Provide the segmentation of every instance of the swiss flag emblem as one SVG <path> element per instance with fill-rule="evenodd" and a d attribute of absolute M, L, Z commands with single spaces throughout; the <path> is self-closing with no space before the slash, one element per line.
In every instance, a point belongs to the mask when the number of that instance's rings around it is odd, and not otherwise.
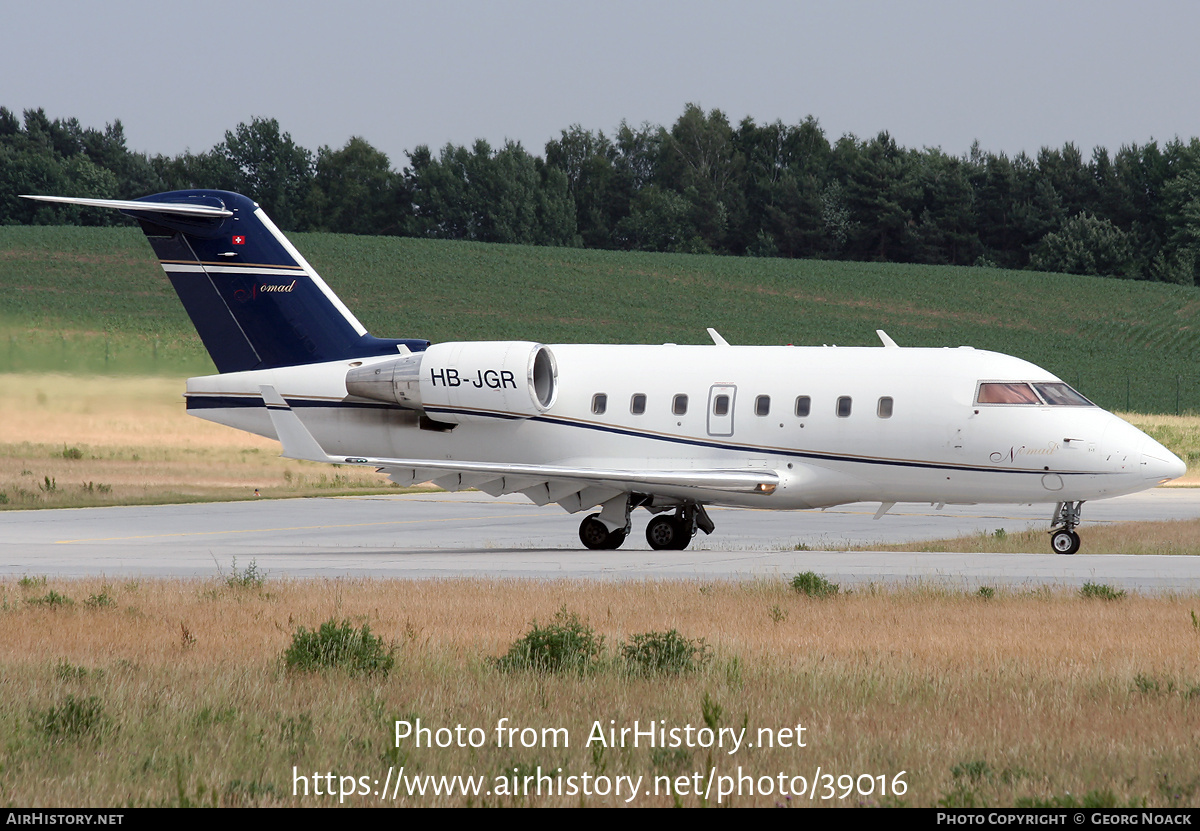
<path fill-rule="evenodd" d="M 232 237 L 232 245 L 244 245 L 247 239 L 242 235 L 236 235 Z"/>

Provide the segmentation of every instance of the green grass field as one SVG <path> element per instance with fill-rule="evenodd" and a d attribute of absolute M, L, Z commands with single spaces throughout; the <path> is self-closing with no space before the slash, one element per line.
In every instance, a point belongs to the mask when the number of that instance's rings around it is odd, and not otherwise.
<path fill-rule="evenodd" d="M 878 327 L 906 346 L 971 346 L 1014 354 L 1048 368 L 1109 409 L 1168 413 L 1200 410 L 1200 293 L 1196 289 L 1111 279 L 972 268 L 630 253 L 319 234 L 293 234 L 295 244 L 374 334 L 434 339 L 527 339 L 548 342 L 707 342 L 705 327 L 714 326 L 733 344 L 876 345 Z M 0 237 L 0 371 L 74 371 L 181 375 L 211 372 L 207 357 L 144 239 L 136 229 L 2 227 Z"/>

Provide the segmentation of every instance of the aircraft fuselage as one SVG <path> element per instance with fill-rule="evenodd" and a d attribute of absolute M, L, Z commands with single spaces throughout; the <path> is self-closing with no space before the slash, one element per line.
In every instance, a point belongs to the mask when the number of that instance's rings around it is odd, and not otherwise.
<path fill-rule="evenodd" d="M 680 489 L 674 496 L 710 504 L 778 508 L 813 508 L 860 501 L 954 503 L 997 502 L 1074 502 L 1135 492 L 1183 473 L 1172 453 L 1119 418 L 1096 406 L 981 404 L 976 401 L 980 382 L 1061 382 L 1047 371 L 1015 357 L 967 348 L 945 349 L 814 347 L 550 345 L 559 375 L 552 407 L 531 417 L 480 407 L 462 410 L 458 424 L 422 424 L 415 410 L 347 395 L 345 379 L 349 366 L 392 360 L 375 358 L 190 378 L 187 393 L 190 414 L 270 437 L 277 437 L 258 388 L 265 383 L 277 388 L 322 447 L 331 454 L 634 469 L 773 469 L 780 474 L 780 485 L 769 494 Z M 452 379 L 455 383 L 502 389 L 508 382 L 499 371 L 473 370 Z M 670 487 L 657 489 L 665 501 L 672 498 Z"/>

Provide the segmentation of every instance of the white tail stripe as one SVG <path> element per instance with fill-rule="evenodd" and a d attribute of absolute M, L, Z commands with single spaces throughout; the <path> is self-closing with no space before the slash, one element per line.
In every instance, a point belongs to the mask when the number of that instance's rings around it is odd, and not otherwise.
<path fill-rule="evenodd" d="M 297 274 L 296 269 L 288 269 L 264 267 L 212 266 L 169 264 L 161 264 L 166 273 L 209 273 L 240 274 L 262 276 L 285 276 Z"/>

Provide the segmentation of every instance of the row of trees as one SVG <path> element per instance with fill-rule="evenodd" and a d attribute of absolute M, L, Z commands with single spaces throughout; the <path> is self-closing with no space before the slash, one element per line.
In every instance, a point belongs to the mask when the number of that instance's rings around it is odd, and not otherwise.
<path fill-rule="evenodd" d="M 42 193 L 121 198 L 195 186 L 235 190 L 254 197 L 284 229 L 313 230 L 600 248 L 950 264 L 974 264 L 1110 275 L 1195 285 L 1200 267 L 1200 139 L 1124 146 L 1114 155 L 1099 147 L 1088 160 L 1074 145 L 1011 157 L 973 147 L 965 156 L 950 156 L 936 148 L 902 149 L 886 132 L 865 140 L 848 134 L 832 142 L 811 116 L 798 124 L 731 123 L 722 112 L 688 105 L 672 127 L 620 125 L 611 136 L 574 125 L 546 145 L 544 158 L 529 154 L 519 143 L 413 149 L 403 170 L 396 172 L 387 156 L 357 136 L 337 151 L 325 145 L 314 153 L 294 143 L 274 119 L 257 118 L 226 133 L 223 141 L 205 153 L 154 157 L 128 150 L 119 120 L 100 131 L 29 109 L 22 119 L 0 107 L 0 223 L 105 223 L 120 221 L 105 213 L 29 203 L 15 194 Z"/>

